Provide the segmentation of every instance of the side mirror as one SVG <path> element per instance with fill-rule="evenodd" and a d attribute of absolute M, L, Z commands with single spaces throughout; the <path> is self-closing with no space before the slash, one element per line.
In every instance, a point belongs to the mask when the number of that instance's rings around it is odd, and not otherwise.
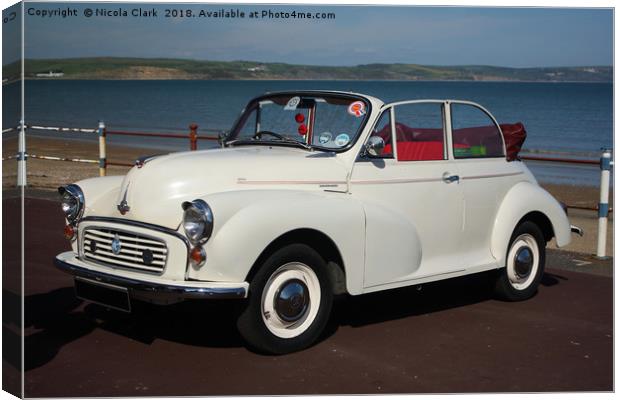
<path fill-rule="evenodd" d="M 228 138 L 229 132 L 227 131 L 223 131 L 218 134 L 218 142 L 220 146 L 220 147 L 224 148 L 225 147 L 226 139 Z"/>
<path fill-rule="evenodd" d="M 364 150 L 363 155 L 373 157 L 381 157 L 383 153 L 385 147 L 385 143 L 383 139 L 379 136 L 371 136 L 368 140 L 364 146 Z"/>

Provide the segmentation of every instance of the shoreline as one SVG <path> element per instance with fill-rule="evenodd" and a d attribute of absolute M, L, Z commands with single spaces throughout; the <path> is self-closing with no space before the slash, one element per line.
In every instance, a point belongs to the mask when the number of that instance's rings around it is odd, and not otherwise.
<path fill-rule="evenodd" d="M 43 78 L 31 77 L 25 77 L 25 81 L 335 81 L 341 81 L 345 82 L 349 81 L 358 82 L 360 79 L 346 78 L 339 79 L 329 78 L 298 79 L 292 78 L 237 78 L 233 79 L 211 78 L 194 78 L 190 77 L 184 78 L 177 77 L 173 78 L 164 77 L 160 78 L 129 78 L 81 77 Z M 599 84 L 613 84 L 613 81 L 597 81 L 575 80 L 533 80 L 485 79 L 457 80 L 450 79 L 440 80 L 410 79 L 367 79 L 366 82 L 425 82 L 429 83 L 450 82 L 483 83 L 541 83 L 556 84 L 560 83 Z M 18 82 L 20 78 L 3 83 L 3 85 Z"/>

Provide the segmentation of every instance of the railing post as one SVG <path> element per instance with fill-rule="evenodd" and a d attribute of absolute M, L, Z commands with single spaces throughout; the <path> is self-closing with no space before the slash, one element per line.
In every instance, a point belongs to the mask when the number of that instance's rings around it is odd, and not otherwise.
<path fill-rule="evenodd" d="M 190 138 L 190 150 L 194 151 L 197 150 L 197 133 L 198 125 L 196 124 L 192 124 L 189 126 L 190 132 L 189 136 Z"/>
<path fill-rule="evenodd" d="M 598 224 L 598 238 L 597 243 L 596 258 L 601 259 L 607 259 L 606 252 L 607 227 L 609 206 L 609 195 L 610 175 L 612 163 L 612 153 L 610 149 L 602 149 L 602 152 L 600 160 L 601 178 L 600 189 L 600 198 L 598 208 L 598 215 L 599 219 Z"/>
<path fill-rule="evenodd" d="M 99 143 L 99 176 L 106 176 L 107 165 L 106 150 L 106 130 L 105 125 L 103 121 L 99 121 L 98 129 Z"/>
<path fill-rule="evenodd" d="M 25 141 L 25 125 L 24 120 L 20 120 L 18 130 L 19 128 L 18 139 L 18 149 L 17 160 L 18 164 L 17 171 L 17 187 L 24 187 L 27 185 L 26 170 L 26 163 L 27 157 Z"/>

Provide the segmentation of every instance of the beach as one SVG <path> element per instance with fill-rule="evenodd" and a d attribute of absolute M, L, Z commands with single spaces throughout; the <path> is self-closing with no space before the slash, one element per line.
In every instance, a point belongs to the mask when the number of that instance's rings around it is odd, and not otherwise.
<path fill-rule="evenodd" d="M 98 142 L 76 141 L 28 136 L 27 141 L 28 154 L 37 155 L 95 160 L 97 163 L 82 163 L 29 158 L 27 164 L 27 183 L 29 188 L 47 191 L 55 191 L 57 187 L 84 179 L 99 176 L 98 159 Z M 585 232 L 583 237 L 573 236 L 573 242 L 564 249 L 589 255 L 595 252 L 596 246 L 598 217 L 596 211 L 569 208 L 569 216 L 571 223 L 581 227 Z M 599 201 L 599 186 L 581 186 L 561 184 L 540 184 L 557 199 L 570 206 L 596 208 Z M 143 155 L 163 154 L 167 152 L 147 148 L 107 145 L 108 162 L 125 163 L 132 164 L 135 159 Z M 17 164 L 15 159 L 3 160 L 2 178 L 3 190 L 15 187 Z M 17 147 L 17 138 L 10 138 L 3 141 L 3 158 L 15 155 Z M 611 212 L 607 231 L 607 255 L 613 255 L 613 212 Z M 123 166 L 108 166 L 107 175 L 123 175 L 131 168 Z M 610 195 L 610 205 L 613 205 L 613 190 Z"/>

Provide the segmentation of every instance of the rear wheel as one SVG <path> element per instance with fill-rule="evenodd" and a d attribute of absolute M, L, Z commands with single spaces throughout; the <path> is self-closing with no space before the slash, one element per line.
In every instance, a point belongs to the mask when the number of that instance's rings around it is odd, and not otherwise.
<path fill-rule="evenodd" d="M 331 309 L 333 296 L 325 263 L 318 253 L 308 246 L 301 244 L 293 244 L 282 248 L 267 258 L 251 282 L 248 305 L 238 319 L 238 327 L 241 334 L 250 346 L 262 352 L 274 354 L 282 354 L 297 351 L 307 347 L 316 341 L 326 325 Z"/>
<path fill-rule="evenodd" d="M 511 238 L 507 253 L 506 263 L 506 267 L 499 272 L 495 287 L 495 291 L 498 296 L 506 300 L 513 301 L 519 301 L 528 299 L 535 295 L 536 291 L 544 273 L 545 257 L 545 247 L 546 243 L 542 232 L 538 226 L 532 222 L 526 221 L 517 226 Z"/>

